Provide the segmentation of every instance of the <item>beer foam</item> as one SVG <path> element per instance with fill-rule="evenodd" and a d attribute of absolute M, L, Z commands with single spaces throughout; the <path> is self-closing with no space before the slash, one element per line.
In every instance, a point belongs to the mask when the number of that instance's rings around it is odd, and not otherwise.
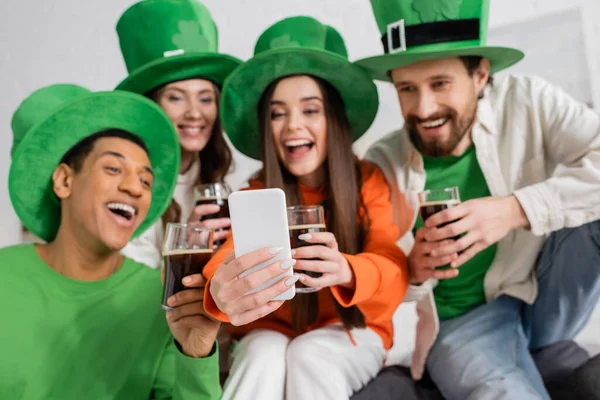
<path fill-rule="evenodd" d="M 460 200 L 452 199 L 450 200 L 441 200 L 426 202 L 421 204 L 420 207 L 432 206 L 441 205 L 448 205 L 455 206 L 461 203 Z"/>
<path fill-rule="evenodd" d="M 192 254 L 209 253 L 213 253 L 213 249 L 174 249 L 176 250 L 171 250 L 161 253 L 164 255 L 162 256 L 179 255 Z"/>
<path fill-rule="evenodd" d="M 297 225 L 289 226 L 289 230 L 293 230 L 312 229 L 321 229 L 326 230 L 326 228 L 325 224 L 305 224 L 301 225 Z"/>

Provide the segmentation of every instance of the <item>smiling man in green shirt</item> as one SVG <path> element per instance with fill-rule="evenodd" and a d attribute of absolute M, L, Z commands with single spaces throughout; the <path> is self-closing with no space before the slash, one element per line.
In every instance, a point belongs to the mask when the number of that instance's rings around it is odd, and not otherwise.
<path fill-rule="evenodd" d="M 411 283 L 406 299 L 416 300 L 419 319 L 411 361 L 412 377 L 420 380 L 426 369 L 446 400 L 517 399 L 551 399 L 540 372 L 533 355 L 574 339 L 586 324 L 600 297 L 600 206 L 600 116 L 555 86 L 537 77 L 508 74 L 494 82 L 492 75 L 520 61 L 525 56 L 519 49 L 486 45 L 490 0 L 370 0 L 385 52 L 356 62 L 375 79 L 394 83 L 405 125 L 372 146 L 364 157 L 378 165 L 389 180 L 395 210 L 404 210 L 408 203 L 411 213 L 396 213 L 395 221 L 407 231 L 398 244 L 406 251 Z M 432 215 L 411 229 L 419 211 L 419 192 L 440 188 L 459 187 L 461 203 Z"/>
<path fill-rule="evenodd" d="M 141 96 L 118 91 L 95 93 L 74 85 L 54 85 L 37 90 L 20 105 L 12 120 L 14 141 L 9 181 L 10 200 L 25 227 L 48 243 L 41 245 L 19 245 L 0 250 L 0 302 L 4 307 L 0 332 L 0 399 L 218 399 L 221 393 L 218 376 L 218 359 L 215 342 L 219 324 L 205 316 L 202 304 L 203 282 L 196 276 L 196 285 L 170 299 L 169 303 L 174 309 L 166 314 L 161 309 L 161 273 L 123 257 L 119 252 L 137 233 L 142 232 L 162 214 L 170 202 L 179 167 L 178 142 L 171 122 L 158 106 Z"/>

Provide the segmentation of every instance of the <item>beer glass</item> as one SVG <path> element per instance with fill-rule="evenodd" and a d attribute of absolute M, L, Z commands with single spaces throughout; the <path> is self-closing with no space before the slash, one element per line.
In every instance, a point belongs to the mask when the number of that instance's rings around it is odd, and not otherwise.
<path fill-rule="evenodd" d="M 424 223 L 428 218 L 437 213 L 460 204 L 460 196 L 458 187 L 451 187 L 447 188 L 425 190 L 419 194 L 420 208 L 420 214 Z M 444 226 L 442 225 L 437 227 Z"/>
<path fill-rule="evenodd" d="M 194 188 L 195 204 L 196 206 L 200 205 L 211 204 L 219 205 L 220 209 L 218 213 L 206 215 L 201 218 L 201 221 L 218 218 L 229 218 L 230 216 L 228 202 L 228 197 L 231 192 L 231 190 L 227 184 L 223 183 L 211 183 L 207 184 L 201 184 Z M 223 244 L 224 240 L 214 241 L 215 250 L 216 249 Z M 215 231 L 221 231 L 224 229 L 219 229 Z"/>
<path fill-rule="evenodd" d="M 323 207 L 319 205 L 313 206 L 293 206 L 287 208 L 287 215 L 288 219 L 290 243 L 292 249 L 314 245 L 297 238 L 303 234 L 321 232 L 325 232 L 326 228 Z M 317 289 L 309 287 L 298 281 L 296 284 L 296 293 L 308 293 L 315 292 Z M 296 270 L 295 273 L 302 273 L 308 276 L 318 278 L 323 274 L 310 271 Z"/>
<path fill-rule="evenodd" d="M 451 187 L 447 188 L 425 190 L 419 194 L 420 208 L 420 213 L 423 223 L 425 223 L 426 219 L 437 213 L 460 204 L 460 196 L 458 187 Z M 451 221 L 449 222 L 438 225 L 438 229 L 455 221 Z M 450 264 L 445 266 L 439 267 L 436 269 L 450 269 Z M 449 239 L 456 240 L 460 239 L 461 235 L 459 235 Z"/>
<path fill-rule="evenodd" d="M 167 301 L 170 297 L 179 292 L 187 289 L 182 282 L 183 278 L 190 275 L 202 273 L 203 269 L 213 255 L 213 237 L 214 231 L 209 229 L 200 228 L 180 223 L 169 223 L 166 229 L 165 238 L 162 251 L 164 260 L 165 276 L 162 303 L 162 308 L 166 310 L 173 309 L 167 305 Z"/>

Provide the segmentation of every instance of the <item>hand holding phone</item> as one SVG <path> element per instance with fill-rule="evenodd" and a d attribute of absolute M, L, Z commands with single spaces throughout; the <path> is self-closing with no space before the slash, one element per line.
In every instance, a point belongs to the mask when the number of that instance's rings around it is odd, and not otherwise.
<path fill-rule="evenodd" d="M 295 285 L 300 275 L 294 275 L 292 268 L 296 261 L 292 259 L 288 231 L 285 194 L 280 189 L 266 189 L 261 190 L 236 192 L 229 197 L 233 239 L 235 249 L 218 268 L 211 281 L 210 292 L 218 308 L 228 316 L 230 322 L 235 326 L 244 325 L 271 313 L 281 306 L 284 300 L 290 300 L 295 295 Z"/>
<path fill-rule="evenodd" d="M 272 264 L 279 261 L 292 260 L 288 229 L 285 193 L 280 189 L 261 189 L 235 192 L 229 196 L 230 215 L 235 252 L 235 256 L 239 257 L 262 248 L 280 249 L 273 258 L 257 264 L 239 274 L 239 279 L 259 271 Z M 284 277 L 293 277 L 292 267 L 285 270 L 279 269 L 279 274 L 272 276 L 264 283 L 248 293 L 255 293 L 267 288 L 278 282 Z M 273 300 L 289 300 L 295 296 L 295 288 L 291 287 L 284 293 L 278 296 Z"/>
<path fill-rule="evenodd" d="M 211 281 L 210 288 L 210 293 L 218 308 L 227 315 L 231 324 L 237 326 L 248 324 L 273 312 L 283 304 L 283 300 L 274 300 L 294 288 L 294 286 L 300 275 L 290 276 L 295 261 L 290 259 L 277 262 L 272 261 L 282 249 L 278 248 L 262 248 L 235 258 L 233 251 L 219 267 Z M 242 273 L 260 264 L 272 262 L 266 267 L 240 278 Z M 253 290 L 274 277 L 278 277 L 278 281 L 274 284 L 259 291 Z"/>

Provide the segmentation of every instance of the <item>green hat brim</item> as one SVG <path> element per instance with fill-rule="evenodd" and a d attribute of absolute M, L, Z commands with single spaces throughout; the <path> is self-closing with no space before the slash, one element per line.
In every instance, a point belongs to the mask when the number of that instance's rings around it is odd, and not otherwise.
<path fill-rule="evenodd" d="M 504 47 L 486 46 L 463 46 L 459 45 L 459 48 L 452 48 L 450 43 L 444 43 L 433 46 L 425 46 L 407 51 L 394 54 L 389 54 L 371 57 L 356 61 L 356 64 L 366 69 L 372 78 L 377 80 L 391 82 L 390 71 L 419 61 L 453 57 L 468 56 L 481 56 L 486 58 L 490 61 L 491 69 L 491 74 L 509 67 L 524 58 L 524 53 L 516 49 Z M 437 51 L 435 47 L 441 48 Z"/>
<path fill-rule="evenodd" d="M 224 81 L 229 74 L 237 67 L 241 64 L 241 60 L 231 56 L 223 54 L 209 53 L 188 53 L 179 55 L 157 59 L 135 70 L 116 87 L 117 90 L 124 90 L 144 95 L 156 88 L 167 83 L 177 81 L 196 78 L 202 78 L 214 82 L 217 86 L 222 87 Z"/>
<path fill-rule="evenodd" d="M 147 215 L 133 236 L 139 235 L 151 226 L 164 212 L 170 203 L 176 183 L 180 160 L 179 145 L 172 123 L 164 113 L 154 102 L 135 94 L 115 91 L 113 92 L 98 92 L 80 96 L 64 104 L 48 118 L 35 125 L 27 134 L 19 145 L 12 160 L 9 176 L 9 191 L 12 204 L 23 225 L 40 238 L 48 242 L 54 239 L 59 228 L 61 217 L 60 203 L 53 192 L 52 175 L 65 153 L 84 138 L 106 129 L 120 129 L 136 135 L 145 142 L 155 177 L 152 189 L 152 201 Z M 97 110 L 108 110 L 101 113 Z"/>
<path fill-rule="evenodd" d="M 371 78 L 360 68 L 351 63 L 343 57 L 333 53 L 316 49 L 287 48 L 269 50 L 254 57 L 237 68 L 226 80 L 221 101 L 221 119 L 225 131 L 233 144 L 240 152 L 254 159 L 260 159 L 260 138 L 258 130 L 258 104 L 263 93 L 274 80 L 291 75 L 307 75 L 320 78 L 330 83 L 339 93 L 343 100 L 345 109 L 352 131 L 352 139 L 357 140 L 368 130 L 376 116 L 379 103 L 377 89 Z"/>

